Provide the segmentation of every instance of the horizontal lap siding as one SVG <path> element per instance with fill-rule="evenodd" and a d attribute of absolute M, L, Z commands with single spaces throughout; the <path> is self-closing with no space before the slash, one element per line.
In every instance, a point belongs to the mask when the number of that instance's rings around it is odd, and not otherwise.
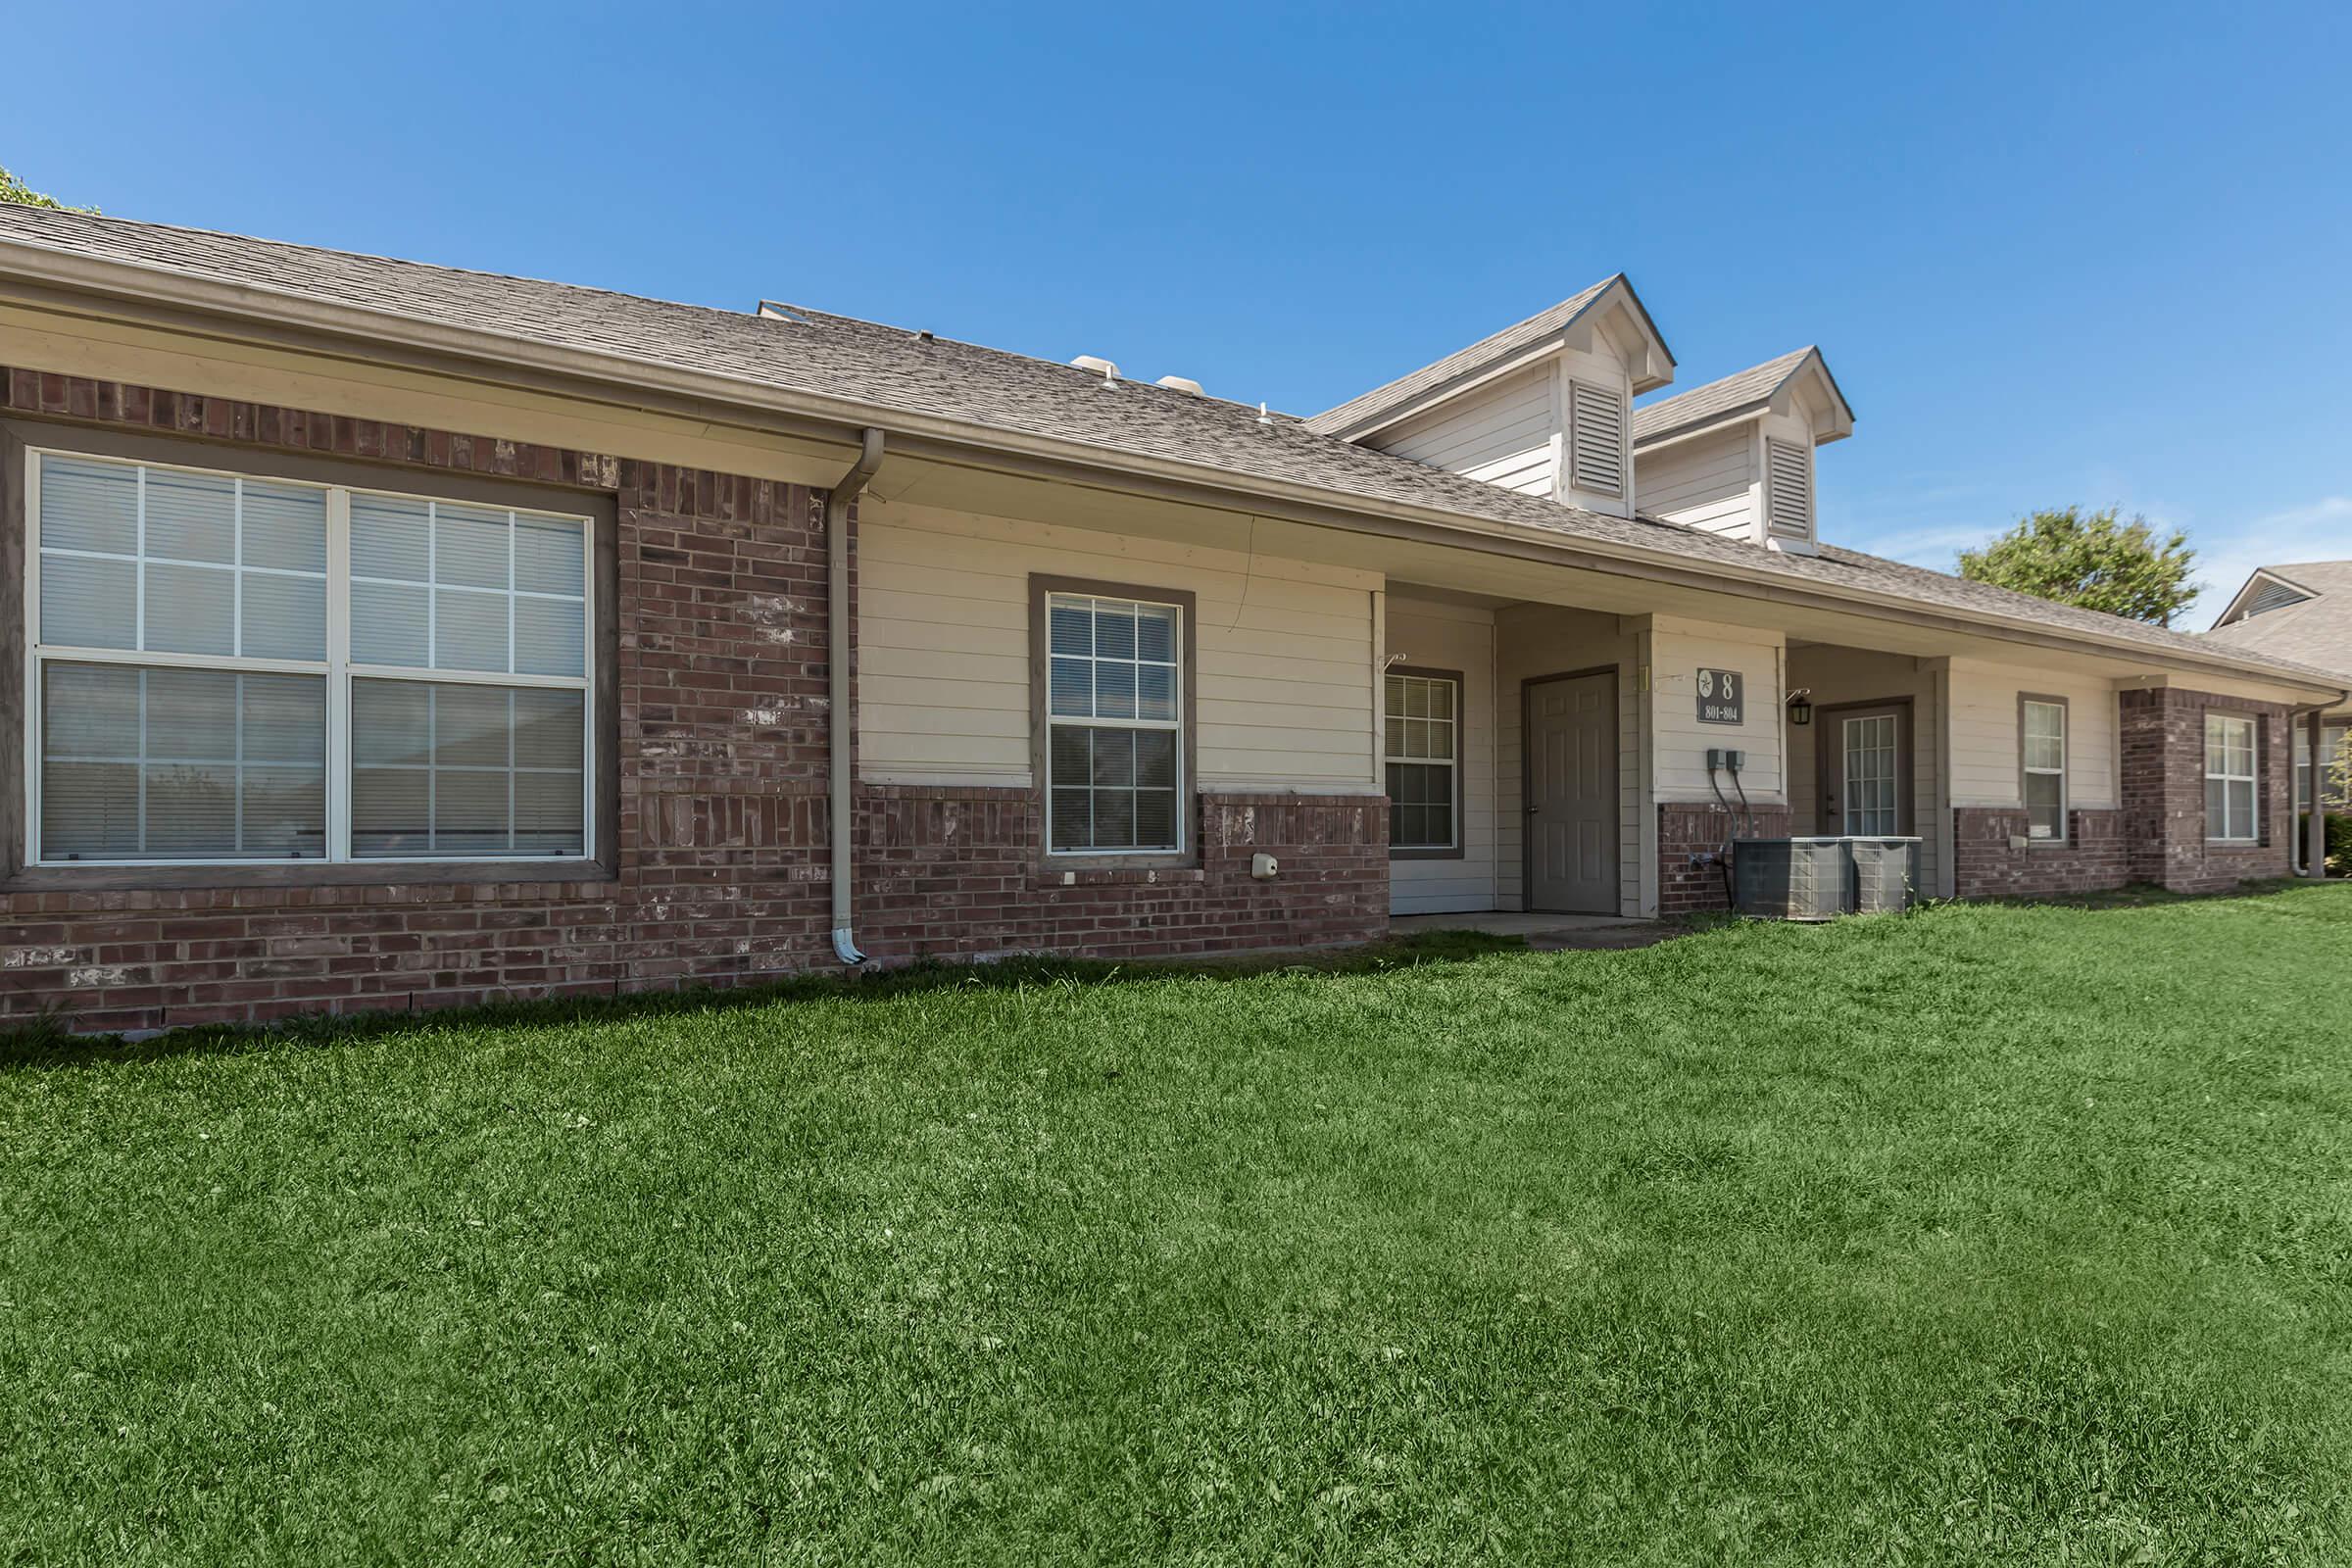
<path fill-rule="evenodd" d="M 870 502 L 861 513 L 859 547 L 860 777 L 870 781 L 924 782 L 946 779 L 1015 786 L 1031 784 L 1029 577 L 1034 573 L 1193 593 L 1197 599 L 1199 766 L 1202 786 L 1373 790 L 1372 575 L 1315 564 L 948 511 Z"/>
<path fill-rule="evenodd" d="M 1496 907 L 1496 818 L 1495 753 L 1497 705 L 1494 679 L 1494 629 L 1493 612 L 1484 609 L 1411 600 L 1392 593 L 1386 611 L 1387 655 L 1414 668 L 1454 670 L 1461 672 L 1462 829 L 1464 855 L 1459 858 L 1399 858 L 1391 863 L 1392 908 L 1398 914 L 1491 909 Z"/>
<path fill-rule="evenodd" d="M 1637 455 L 1639 497 L 1643 512 L 1696 528 L 1740 538 L 1754 538 L 1751 488 L 1754 478 L 1752 425 L 1744 425 Z"/>
<path fill-rule="evenodd" d="M 1523 493 L 1551 496 L 1557 471 L 1556 416 L 1551 368 L 1547 365 L 1467 393 L 1436 412 L 1382 434 L 1375 444 L 1396 454 Z"/>
<path fill-rule="evenodd" d="M 2111 683 L 2102 677 L 1957 660 L 1951 665 L 1953 805 L 1964 807 L 2017 807 L 2022 804 L 2019 771 L 2019 697 L 2023 691 L 2068 699 L 2069 748 L 2068 803 L 2071 808 L 2106 808 L 2118 806 L 2118 705 Z"/>
<path fill-rule="evenodd" d="M 1651 656 L 1657 746 L 1654 760 L 1656 799 L 1666 802 L 1713 804 L 1717 797 L 1704 764 L 1704 752 L 1714 748 L 1739 749 L 1747 754 L 1740 782 L 1750 802 L 1787 804 L 1786 773 L 1783 761 L 1781 650 L 1778 635 L 1740 628 L 1670 624 L 1662 618 L 1653 631 Z M 1747 688 L 1741 725 L 1702 722 L 1697 715 L 1697 675 L 1701 668 L 1738 670 Z M 1740 801 L 1728 777 L 1723 777 L 1722 790 L 1736 807 Z"/>

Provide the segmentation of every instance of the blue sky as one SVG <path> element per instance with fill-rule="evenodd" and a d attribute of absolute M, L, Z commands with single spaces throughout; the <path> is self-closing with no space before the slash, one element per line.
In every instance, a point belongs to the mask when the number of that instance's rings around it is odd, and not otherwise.
<path fill-rule="evenodd" d="M 1468 7 L 933 9 L 680 5 L 660 7 L 23 7 L 7 53 L 44 66 L 12 77 L 0 160 L 37 187 L 116 213 L 746 308 L 762 294 L 1054 358 L 1103 353 L 1132 374 L 1190 373 L 1218 394 L 1312 413 L 1625 270 L 1680 359 L 1680 388 L 1819 341 L 1860 416 L 1856 436 L 1822 454 L 1824 535 L 1936 566 L 2038 505 L 2115 503 L 2186 529 L 2208 557 L 2200 625 L 2253 562 L 2352 556 L 2352 24 L 2344 8 Z"/>

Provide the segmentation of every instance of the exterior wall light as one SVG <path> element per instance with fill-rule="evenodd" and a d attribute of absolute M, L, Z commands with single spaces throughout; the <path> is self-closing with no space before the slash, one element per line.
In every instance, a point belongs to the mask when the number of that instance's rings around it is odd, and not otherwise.
<path fill-rule="evenodd" d="M 1788 705 L 1788 714 L 1792 725 L 1805 726 L 1810 724 L 1814 709 L 1806 693 L 1800 692 L 1792 695 Z"/>

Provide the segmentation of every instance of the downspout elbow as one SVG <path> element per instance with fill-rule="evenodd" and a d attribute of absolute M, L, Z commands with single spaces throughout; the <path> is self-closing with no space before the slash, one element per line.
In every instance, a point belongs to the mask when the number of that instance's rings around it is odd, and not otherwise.
<path fill-rule="evenodd" d="M 828 798 L 832 940 L 835 956 L 844 966 L 855 967 L 867 960 L 854 937 L 854 891 L 851 648 L 849 509 L 878 469 L 884 455 L 884 434 L 877 426 L 864 428 L 859 457 L 827 493 L 824 511 L 827 554 L 828 764 Z"/>

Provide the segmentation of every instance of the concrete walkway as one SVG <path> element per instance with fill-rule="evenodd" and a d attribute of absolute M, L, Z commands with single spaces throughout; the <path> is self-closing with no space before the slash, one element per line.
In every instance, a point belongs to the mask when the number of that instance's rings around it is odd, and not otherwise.
<path fill-rule="evenodd" d="M 1641 948 L 1676 935 L 1680 928 L 1657 921 L 1592 914 L 1499 911 L 1392 916 L 1390 930 L 1394 938 L 1440 931 L 1469 931 L 1524 938 L 1531 949 L 1547 952 Z"/>

